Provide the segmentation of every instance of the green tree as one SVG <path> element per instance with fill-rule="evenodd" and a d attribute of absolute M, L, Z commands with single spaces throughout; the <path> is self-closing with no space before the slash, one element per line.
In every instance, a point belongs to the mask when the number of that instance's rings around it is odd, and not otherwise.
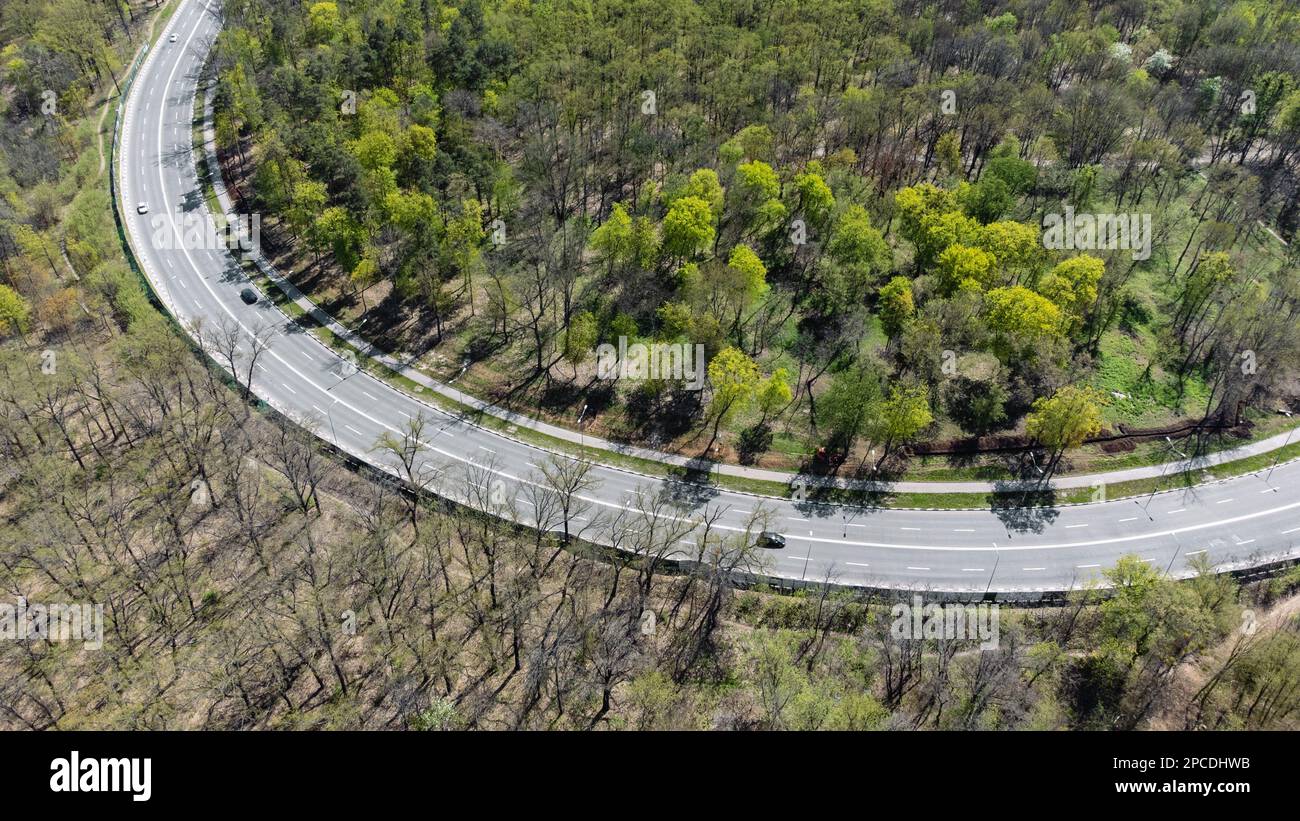
<path fill-rule="evenodd" d="M 826 393 L 816 405 L 813 420 L 816 427 L 827 432 L 827 440 L 830 445 L 845 453 L 851 450 L 857 438 L 863 431 L 880 397 L 880 379 L 874 368 L 868 362 L 859 362 L 852 367 L 836 375 Z"/>
<path fill-rule="evenodd" d="M 692 173 L 688 181 L 679 192 L 677 196 L 688 196 L 698 198 L 708 203 L 715 218 L 720 217 L 723 210 L 725 199 L 725 192 L 720 182 L 716 170 L 705 168 L 701 168 Z"/>
<path fill-rule="evenodd" d="M 49 267 L 52 275 L 57 278 L 61 275 L 56 260 L 59 254 L 59 246 L 48 233 L 43 233 L 23 223 L 12 223 L 9 227 L 10 234 L 25 256 L 35 263 L 43 263 Z"/>
<path fill-rule="evenodd" d="M 687 335 L 693 323 L 695 313 L 687 303 L 675 301 L 671 301 L 663 304 L 656 310 L 656 314 L 660 321 L 660 333 L 662 338 L 669 340 L 678 339 Z"/>
<path fill-rule="evenodd" d="M 738 166 L 736 183 L 735 187 L 745 203 L 755 206 L 769 200 L 777 198 L 780 194 L 780 181 L 774 169 L 767 163 L 760 161 L 754 161 Z"/>
<path fill-rule="evenodd" d="M 938 187 L 930 183 L 921 184 L 900 189 L 894 196 L 895 204 L 900 221 L 900 234 L 917 245 L 924 220 L 942 213 L 955 211 L 957 207 L 956 197 L 952 191 Z"/>
<path fill-rule="evenodd" d="M 999 221 L 984 225 L 973 239 L 973 244 L 992 255 L 1003 275 L 999 280 L 1004 284 L 1032 284 L 1036 272 L 1044 254 L 1039 230 L 1033 226 L 1014 221 Z"/>
<path fill-rule="evenodd" d="M 757 366 L 748 356 L 733 346 L 728 346 L 719 352 L 709 363 L 707 371 L 712 390 L 712 395 L 709 414 L 715 419 L 711 438 L 705 449 L 706 453 L 712 447 L 717 438 L 721 424 L 748 406 L 753 399 L 759 384 L 759 374 Z"/>
<path fill-rule="evenodd" d="M 341 19 L 337 4 L 333 2 L 318 2 L 309 7 L 308 37 L 312 43 L 318 44 L 331 42 L 341 32 Z"/>
<path fill-rule="evenodd" d="M 321 241 L 329 246 L 338 265 L 349 275 L 359 262 L 365 233 L 344 207 L 329 207 L 321 212 L 315 223 L 314 231 Z"/>
<path fill-rule="evenodd" d="M 845 209 L 836 221 L 826 252 L 841 265 L 862 266 L 874 274 L 888 270 L 892 260 L 892 255 L 881 233 L 872 226 L 870 218 L 865 208 L 855 204 Z"/>
<path fill-rule="evenodd" d="M 607 219 L 591 233 L 589 245 L 607 262 L 608 268 L 612 273 L 616 265 L 624 265 L 634 257 L 635 244 L 633 234 L 633 222 L 624 203 L 615 203 Z"/>
<path fill-rule="evenodd" d="M 462 201 L 460 214 L 448 222 L 444 238 L 443 252 L 452 265 L 461 275 L 465 294 L 469 297 L 469 303 L 473 314 L 473 275 L 481 265 L 481 246 L 486 236 L 486 232 L 483 225 L 483 206 L 477 199 L 467 198 Z"/>
<path fill-rule="evenodd" d="M 872 469 L 877 471 L 897 446 L 910 440 L 930 425 L 933 421 L 928 387 L 919 385 L 894 386 L 887 397 L 878 406 L 871 428 L 872 443 L 881 447 L 881 452 Z"/>
<path fill-rule="evenodd" d="M 980 234 L 980 223 L 964 214 L 954 211 L 927 217 L 923 222 L 920 243 L 917 247 L 917 261 L 924 267 L 931 266 L 940 252 L 954 244 L 975 245 Z"/>
<path fill-rule="evenodd" d="M 405 142 L 407 150 L 415 157 L 429 163 L 435 159 L 437 151 L 437 138 L 433 129 L 422 124 L 412 124 L 407 129 L 405 135 Z"/>
<path fill-rule="evenodd" d="M 791 402 L 793 395 L 789 380 L 789 371 L 784 368 L 776 368 L 769 377 L 763 380 L 757 391 L 757 401 L 762 414 L 760 425 L 766 424 L 769 417 L 774 413 Z"/>
<path fill-rule="evenodd" d="M 631 257 L 641 269 L 651 269 L 660 255 L 660 247 L 657 226 L 648 216 L 638 216 L 633 220 L 631 238 Z"/>
<path fill-rule="evenodd" d="M 745 298 L 750 301 L 760 298 L 768 292 L 769 287 L 766 281 L 766 268 L 756 253 L 746 245 L 738 245 L 733 248 L 728 261 L 728 267 L 738 274 Z"/>
<path fill-rule="evenodd" d="M 368 311 L 365 300 L 365 292 L 382 279 L 383 273 L 379 260 L 379 250 L 373 246 L 368 246 L 351 272 L 350 281 L 357 290 L 361 300 L 363 313 Z"/>
<path fill-rule="evenodd" d="M 795 186 L 799 194 L 799 208 L 807 217 L 811 225 L 819 230 L 824 229 L 828 223 L 835 206 L 835 201 L 833 193 L 820 174 L 809 171 L 795 176 Z"/>
<path fill-rule="evenodd" d="M 1177 666 L 1220 641 L 1241 622 L 1236 586 L 1228 576 L 1209 572 L 1208 565 L 1200 575 L 1182 582 L 1163 577 L 1161 569 L 1137 556 L 1124 556 L 1103 573 L 1111 593 L 1100 606 L 1101 618 L 1096 653 L 1112 657 L 1125 670 L 1138 674 L 1130 677 L 1113 726 L 1129 730 L 1146 715 L 1164 683 L 1160 680 Z"/>
<path fill-rule="evenodd" d="M 353 154 L 362 168 L 368 171 L 373 171 L 391 168 L 397 158 L 397 145 L 391 136 L 383 131 L 367 131 L 350 146 Z"/>
<path fill-rule="evenodd" d="M 1032 190 L 1037 183 L 1038 169 L 1031 163 L 1014 156 L 1000 156 L 989 160 L 985 168 L 984 174 L 1001 180 L 1007 187 L 1010 194 L 1018 197 Z"/>
<path fill-rule="evenodd" d="M 713 244 L 715 236 L 714 218 L 709 202 L 697 197 L 687 196 L 678 199 L 672 203 L 662 223 L 662 251 L 674 259 L 690 259 Z"/>
<path fill-rule="evenodd" d="M 1080 445 L 1087 439 L 1098 434 L 1102 427 L 1101 407 L 1105 400 L 1098 390 L 1086 387 L 1064 386 L 1049 397 L 1041 397 L 1035 400 L 1031 411 L 1026 418 L 1026 432 L 1050 451 L 1051 457 L 1048 465 L 1044 472 L 1044 480 L 1050 478 L 1066 450 Z"/>
<path fill-rule="evenodd" d="M 564 335 L 563 358 L 571 364 L 576 379 L 578 366 L 585 360 L 594 348 L 599 336 L 599 324 L 596 317 L 589 311 L 584 311 L 575 315 L 570 321 Z"/>
<path fill-rule="evenodd" d="M 942 289 L 946 293 L 952 293 L 960 287 L 974 287 L 983 290 L 994 284 L 996 273 L 996 260 L 994 256 L 981 248 L 957 244 L 953 244 L 943 251 L 936 260 L 936 269 Z"/>
<path fill-rule="evenodd" d="M 996 176 L 986 175 L 974 184 L 963 186 L 959 192 L 959 199 L 965 213 L 985 224 L 997 220 L 1010 210 L 1015 203 L 1015 199 L 1005 181 Z"/>
<path fill-rule="evenodd" d="M 935 144 L 935 155 L 939 165 L 950 178 L 961 172 L 962 160 L 960 148 L 960 137 L 958 133 L 950 131 L 943 134 Z"/>
<path fill-rule="evenodd" d="M 1080 326 L 1088 311 L 1096 301 L 1098 294 L 1098 285 L 1104 273 L 1104 261 L 1085 253 L 1059 262 L 1041 281 L 1038 288 L 1039 292 L 1058 306 L 1066 319 L 1067 331 L 1072 332 Z"/>
<path fill-rule="evenodd" d="M 743 225 L 750 229 L 762 231 L 784 221 L 786 214 L 786 208 L 779 198 L 781 190 L 779 177 L 771 166 L 761 161 L 754 161 L 738 166 L 735 181 L 730 190 L 736 212 L 739 216 Z"/>
<path fill-rule="evenodd" d="M 328 201 L 325 184 L 305 178 L 294 186 L 292 196 L 292 204 L 286 216 L 290 227 L 296 237 L 307 237 L 309 241 L 318 216 L 324 211 Z M 318 252 L 320 247 L 315 243 L 311 243 L 313 248 Z"/>
<path fill-rule="evenodd" d="M 0 332 L 7 334 L 17 333 L 25 334 L 29 328 L 30 312 L 30 306 L 24 298 L 9 286 L 0 285 Z"/>
<path fill-rule="evenodd" d="M 756 161 L 765 161 L 771 159 L 773 153 L 774 139 L 772 131 L 765 125 L 756 124 L 747 126 L 723 144 L 719 152 L 724 163 L 731 165 L 745 159 Z"/>
<path fill-rule="evenodd" d="M 880 288 L 878 304 L 882 326 L 888 336 L 892 338 L 898 335 L 915 314 L 915 304 L 910 280 L 902 276 L 895 276 L 885 285 Z"/>
<path fill-rule="evenodd" d="M 1060 309 L 1048 299 L 1022 286 L 1012 286 L 992 290 L 984 297 L 989 328 L 995 335 L 995 347 L 1004 358 L 1016 352 L 1023 351 L 1046 338 L 1059 335 L 1062 323 Z"/>

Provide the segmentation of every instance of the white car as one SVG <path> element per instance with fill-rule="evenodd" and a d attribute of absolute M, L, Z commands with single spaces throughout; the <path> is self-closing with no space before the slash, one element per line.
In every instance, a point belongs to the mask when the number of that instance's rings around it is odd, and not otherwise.
<path fill-rule="evenodd" d="M 178 36 L 176 33 L 172 33 L 169 38 L 169 42 L 173 43 L 177 42 L 178 38 Z"/>
<path fill-rule="evenodd" d="M 149 208 L 147 202 L 139 202 L 137 205 L 137 212 L 140 214 L 144 214 L 148 213 Z"/>

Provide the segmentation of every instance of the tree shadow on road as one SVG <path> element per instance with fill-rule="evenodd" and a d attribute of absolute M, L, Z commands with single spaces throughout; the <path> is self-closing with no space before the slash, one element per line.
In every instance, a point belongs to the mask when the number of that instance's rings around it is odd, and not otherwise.
<path fill-rule="evenodd" d="M 230 256 L 225 259 L 219 274 L 219 281 L 223 283 L 247 283 L 251 281 L 249 276 L 239 261 L 232 256 Z"/>
<path fill-rule="evenodd" d="M 1030 485 L 1017 481 L 1001 481 L 995 483 L 995 490 L 989 496 L 990 508 L 1010 533 L 1040 533 L 1060 515 L 1056 505 L 1056 491 L 1048 486 Z"/>
<path fill-rule="evenodd" d="M 847 517 L 851 521 L 856 517 L 878 513 L 885 508 L 891 493 L 888 483 L 875 481 L 856 483 L 851 490 L 841 488 L 832 480 L 800 474 L 794 481 L 794 487 L 802 487 L 803 499 L 796 497 L 792 502 L 793 506 L 807 517 L 829 519 Z"/>
<path fill-rule="evenodd" d="M 721 490 L 711 481 L 711 474 L 713 463 L 706 460 L 691 460 L 679 476 L 664 479 L 660 493 L 662 499 L 686 510 L 702 507 L 718 496 Z"/>

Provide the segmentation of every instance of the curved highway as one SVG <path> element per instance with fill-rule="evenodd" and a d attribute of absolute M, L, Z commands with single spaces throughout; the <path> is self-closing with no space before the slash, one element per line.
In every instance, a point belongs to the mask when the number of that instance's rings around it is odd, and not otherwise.
<path fill-rule="evenodd" d="M 1079 587 L 1122 556 L 1132 554 L 1173 575 L 1186 575 L 1202 555 L 1220 570 L 1243 568 L 1294 556 L 1300 536 L 1300 463 L 1288 463 L 1272 471 L 1150 497 L 1047 509 L 945 511 L 885 510 L 801 503 L 673 482 L 596 464 L 569 515 L 571 532 L 587 540 L 609 543 L 613 528 L 632 535 L 652 522 L 636 509 L 655 503 L 655 530 L 682 528 L 712 511 L 714 533 L 726 536 L 771 529 L 787 536 L 785 549 L 765 551 L 763 573 L 787 579 L 817 581 L 828 577 L 845 585 L 955 592 L 969 597 L 990 592 L 1027 596 Z M 250 305 L 241 300 L 241 289 L 255 288 L 227 250 L 179 247 L 158 238 L 157 224 L 184 229 L 184 216 L 208 214 L 198 178 L 191 131 L 200 72 L 221 23 L 215 6 L 196 0 L 182 0 L 131 84 L 118 145 L 119 204 L 132 248 L 160 300 L 183 327 L 207 329 L 208 342 L 224 328 L 239 332 L 246 362 L 254 334 L 268 341 L 253 367 L 252 390 L 277 410 L 312 427 L 320 437 L 358 458 L 393 472 L 395 457 L 375 447 L 382 435 L 401 437 L 417 419 L 424 419 L 416 476 L 434 492 L 481 507 L 494 507 L 522 524 L 561 529 L 563 516 L 539 493 L 542 467 L 558 457 L 433 407 L 354 368 L 264 298 Z M 697 557 L 700 533 L 674 533 L 684 560 Z"/>

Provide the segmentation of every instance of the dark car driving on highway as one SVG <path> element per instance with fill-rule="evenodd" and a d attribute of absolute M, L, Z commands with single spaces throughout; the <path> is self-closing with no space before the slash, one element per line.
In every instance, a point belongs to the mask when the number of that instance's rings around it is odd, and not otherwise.
<path fill-rule="evenodd" d="M 258 301 L 258 295 L 250 288 L 244 288 L 240 293 L 240 298 L 247 304 L 252 305 Z"/>
<path fill-rule="evenodd" d="M 762 531 L 759 536 L 756 544 L 759 547 L 771 549 L 780 549 L 785 547 L 786 541 L 784 535 L 773 531 Z"/>

